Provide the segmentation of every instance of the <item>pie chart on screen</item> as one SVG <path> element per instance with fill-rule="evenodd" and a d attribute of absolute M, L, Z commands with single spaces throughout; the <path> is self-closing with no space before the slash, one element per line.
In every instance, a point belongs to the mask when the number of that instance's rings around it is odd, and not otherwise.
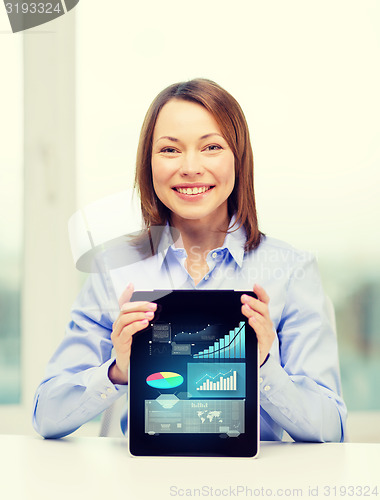
<path fill-rule="evenodd" d="M 183 383 L 184 379 L 180 374 L 173 372 L 158 372 L 148 376 L 146 380 L 147 384 L 152 387 L 158 389 L 171 389 L 177 387 Z"/>

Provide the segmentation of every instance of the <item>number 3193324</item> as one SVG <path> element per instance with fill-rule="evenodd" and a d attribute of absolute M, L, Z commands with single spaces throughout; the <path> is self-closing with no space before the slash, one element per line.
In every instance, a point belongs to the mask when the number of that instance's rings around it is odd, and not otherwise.
<path fill-rule="evenodd" d="M 57 14 L 61 13 L 62 7 L 60 3 L 51 3 L 33 2 L 29 3 L 23 2 L 18 2 L 14 3 L 5 3 L 7 13 L 10 14 L 14 13 L 17 14 Z"/>

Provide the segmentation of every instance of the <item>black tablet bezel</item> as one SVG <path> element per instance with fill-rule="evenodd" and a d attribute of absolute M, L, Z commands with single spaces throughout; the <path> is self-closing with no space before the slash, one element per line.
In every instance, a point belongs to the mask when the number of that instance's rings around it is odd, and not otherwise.
<path fill-rule="evenodd" d="M 128 429 L 129 449 L 132 456 L 188 456 L 253 457 L 257 456 L 259 445 L 259 401 L 258 378 L 258 351 L 256 335 L 248 323 L 247 319 L 241 312 L 241 302 L 240 298 L 243 293 L 256 297 L 252 291 L 215 290 L 157 290 L 134 292 L 131 301 L 155 301 L 158 305 L 154 320 L 145 329 L 135 334 L 132 344 L 129 372 L 129 398 Z M 149 399 L 149 394 L 157 394 L 157 389 L 146 388 L 146 376 L 155 371 L 163 371 L 161 358 L 146 356 L 146 345 L 152 337 L 152 325 L 167 315 L 168 305 L 194 321 L 194 310 L 200 309 L 199 315 L 207 313 L 209 318 L 216 318 L 237 324 L 241 321 L 246 322 L 246 373 L 245 422 L 245 432 L 236 437 L 214 433 L 162 433 L 151 436 L 145 433 L 145 399 Z M 186 363 L 186 358 L 176 356 L 172 363 Z M 140 384 L 143 379 L 144 385 Z"/>

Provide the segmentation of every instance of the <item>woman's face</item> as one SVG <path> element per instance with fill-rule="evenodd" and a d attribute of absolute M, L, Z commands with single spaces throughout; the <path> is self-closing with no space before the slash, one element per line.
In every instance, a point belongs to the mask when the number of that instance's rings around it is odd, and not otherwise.
<path fill-rule="evenodd" d="M 201 220 L 209 223 L 224 222 L 228 219 L 227 200 L 233 189 L 235 180 L 234 165 L 234 156 L 213 116 L 202 106 L 196 103 L 177 99 L 172 99 L 164 105 L 158 116 L 153 134 L 152 155 L 151 163 L 154 189 L 157 196 L 165 206 L 171 210 L 173 225 L 181 219 L 192 220 Z"/>

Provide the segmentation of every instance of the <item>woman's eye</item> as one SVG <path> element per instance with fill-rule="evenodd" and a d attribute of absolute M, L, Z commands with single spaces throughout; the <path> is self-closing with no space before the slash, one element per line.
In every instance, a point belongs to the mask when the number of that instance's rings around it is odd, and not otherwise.
<path fill-rule="evenodd" d="M 167 153 L 171 154 L 179 152 L 175 149 L 170 147 L 166 147 L 162 149 L 161 150 L 162 153 Z"/>
<path fill-rule="evenodd" d="M 205 150 L 212 151 L 216 151 L 222 149 L 222 147 L 218 145 L 217 145 L 213 144 L 215 145 L 210 145 L 205 148 Z"/>

